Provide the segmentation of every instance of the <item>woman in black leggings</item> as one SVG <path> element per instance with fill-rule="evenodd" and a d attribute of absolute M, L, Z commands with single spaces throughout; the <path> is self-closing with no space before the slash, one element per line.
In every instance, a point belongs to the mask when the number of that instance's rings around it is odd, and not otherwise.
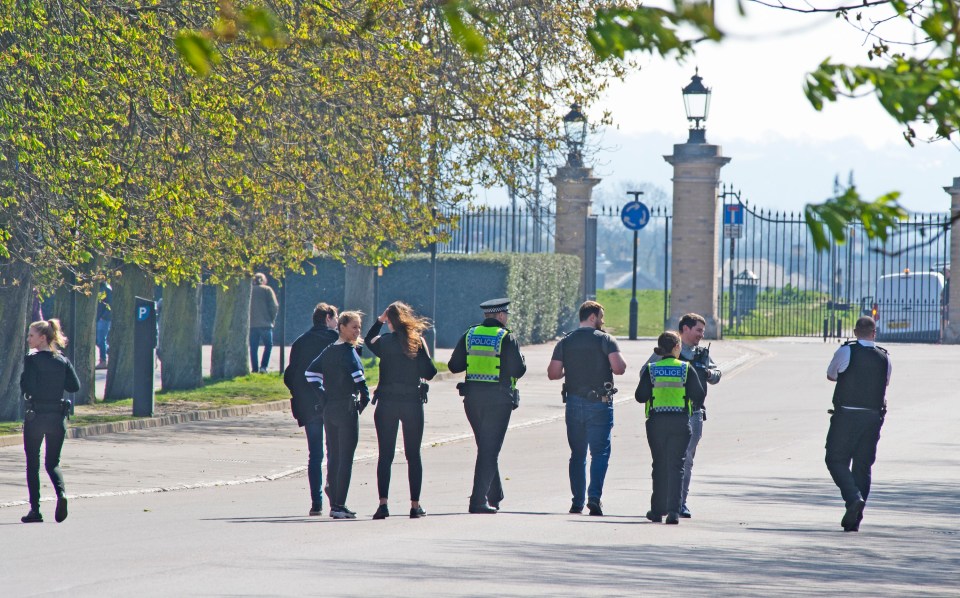
<path fill-rule="evenodd" d="M 27 465 L 26 470 L 30 510 L 20 521 L 27 523 L 43 522 L 43 518 L 40 512 L 40 487 L 39 474 L 41 446 L 46 438 L 45 468 L 55 489 L 57 500 L 55 519 L 58 523 L 66 519 L 68 513 L 64 482 L 59 465 L 61 451 L 66 433 L 66 420 L 69 404 L 64 401 L 64 392 L 78 392 L 80 384 L 72 364 L 60 352 L 68 340 L 63 336 L 58 319 L 33 322 L 28 329 L 27 342 L 31 352 L 24 358 L 24 366 L 20 381 L 20 387 L 27 400 L 23 437 Z"/>
<path fill-rule="evenodd" d="M 363 367 L 356 350 L 361 330 L 361 313 L 349 311 L 340 314 L 338 321 L 338 340 L 326 347 L 305 371 L 305 378 L 315 389 L 323 406 L 323 419 L 328 451 L 328 476 L 329 496 L 331 503 L 330 516 L 335 519 L 356 519 L 356 514 L 345 505 L 352 474 L 353 462 L 359 435 L 359 415 L 370 401 Z"/>
<path fill-rule="evenodd" d="M 421 335 L 429 326 L 429 320 L 416 315 L 409 305 L 399 301 L 390 304 L 365 336 L 365 344 L 380 360 L 379 379 L 373 402 L 377 405 L 374 417 L 378 438 L 379 454 L 377 472 L 380 503 L 373 519 L 383 519 L 389 516 L 388 498 L 391 470 L 396 447 L 398 429 L 402 424 L 405 456 L 407 460 L 411 502 L 410 518 L 418 518 L 426 515 L 419 502 L 422 482 L 422 466 L 420 448 L 423 435 L 425 392 L 421 393 L 421 380 L 431 380 L 437 372 Z M 379 335 L 384 322 L 388 324 L 391 332 Z"/>

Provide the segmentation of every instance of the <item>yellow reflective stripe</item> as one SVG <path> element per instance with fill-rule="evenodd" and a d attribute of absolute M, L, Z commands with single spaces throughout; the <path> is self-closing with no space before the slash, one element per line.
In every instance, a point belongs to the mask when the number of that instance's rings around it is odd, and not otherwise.
<path fill-rule="evenodd" d="M 677 381 L 665 381 L 661 379 L 654 382 L 654 388 L 683 388 L 685 383 Z"/>

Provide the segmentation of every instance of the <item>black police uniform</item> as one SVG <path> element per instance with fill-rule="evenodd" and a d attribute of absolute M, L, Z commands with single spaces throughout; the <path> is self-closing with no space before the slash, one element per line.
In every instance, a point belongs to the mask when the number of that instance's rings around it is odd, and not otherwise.
<path fill-rule="evenodd" d="M 651 497 L 651 509 L 647 514 L 648 519 L 659 522 L 665 514 L 669 517 L 667 523 L 677 523 L 680 513 L 685 454 L 691 437 L 690 417 L 686 411 L 674 412 L 659 412 L 651 411 L 645 425 L 653 463 L 652 468 L 653 493 Z M 687 376 L 684 385 L 686 399 L 692 405 L 702 404 L 705 393 L 699 377 L 693 374 L 693 367 L 688 366 Z M 648 363 L 641 370 L 639 383 L 635 393 L 635 399 L 642 404 L 653 400 L 653 386 Z"/>
<path fill-rule="evenodd" d="M 500 361 L 500 374 L 498 383 L 464 382 L 463 391 L 465 412 L 474 434 L 478 451 L 475 467 L 473 487 L 470 500 L 470 511 L 487 512 L 487 505 L 497 510 L 504 497 L 498 466 L 498 458 L 506 433 L 512 411 L 515 407 L 511 390 L 511 378 L 518 379 L 526 373 L 526 365 L 518 345 L 512 334 L 508 332 L 502 339 Z M 464 372 L 467 368 L 466 336 L 465 332 L 458 342 L 448 363 L 449 370 L 454 373 Z M 499 299 L 480 304 L 486 314 L 508 310 L 509 300 Z M 486 317 L 481 326 L 505 328 L 502 324 L 494 318 Z"/>
<path fill-rule="evenodd" d="M 886 410 L 885 396 L 889 370 L 889 358 L 886 350 L 871 343 L 866 345 L 857 340 L 845 344 L 837 351 L 849 351 L 849 365 L 838 374 L 833 399 L 834 408 L 826 441 L 826 464 L 834 481 L 839 488 L 847 508 L 841 524 L 845 531 L 858 531 L 864 506 L 869 494 L 871 485 L 871 469 L 876 457 L 877 446 Z"/>
<path fill-rule="evenodd" d="M 61 522 L 66 516 L 65 483 L 59 466 L 61 451 L 65 438 L 69 405 L 64 399 L 64 392 L 77 392 L 80 388 L 79 380 L 71 363 L 63 355 L 49 351 L 38 351 L 26 355 L 20 381 L 20 390 L 29 400 L 23 433 L 24 448 L 27 462 L 26 473 L 31 512 L 23 521 L 43 521 L 39 514 L 40 493 L 39 470 L 41 445 L 46 437 L 45 468 L 55 489 L 58 500 L 56 519 Z"/>
<path fill-rule="evenodd" d="M 380 334 L 383 324 L 378 319 L 365 336 L 364 345 L 379 358 L 379 381 L 374 393 L 373 401 L 376 405 L 374 416 L 379 448 L 377 471 L 379 498 L 388 498 L 392 464 L 396 450 L 398 428 L 402 425 L 405 456 L 407 460 L 411 501 L 419 501 L 422 482 L 422 462 L 420 452 L 424 426 L 424 402 L 426 395 L 421 393 L 420 380 L 430 380 L 438 373 L 422 339 L 416 357 L 412 359 L 407 355 L 401 338 L 395 333 Z"/>
<path fill-rule="evenodd" d="M 323 405 L 318 394 L 305 377 L 307 367 L 322 353 L 324 349 L 338 339 L 338 333 L 322 324 L 313 327 L 294 341 L 291 349 L 289 365 L 285 368 L 283 377 L 284 383 L 291 392 L 291 407 L 293 416 L 301 427 L 305 428 L 308 441 L 308 482 L 310 486 L 313 509 L 318 514 L 322 507 L 322 498 L 323 429 Z"/>
<path fill-rule="evenodd" d="M 353 345 L 338 342 L 327 347 L 307 369 L 307 378 L 318 394 L 324 406 L 323 412 L 324 430 L 327 437 L 329 494 L 331 501 L 331 511 L 346 511 L 346 499 L 351 479 L 353 462 L 359 434 L 358 415 L 370 400 L 362 364 Z M 320 374 L 318 378 L 310 374 Z"/>

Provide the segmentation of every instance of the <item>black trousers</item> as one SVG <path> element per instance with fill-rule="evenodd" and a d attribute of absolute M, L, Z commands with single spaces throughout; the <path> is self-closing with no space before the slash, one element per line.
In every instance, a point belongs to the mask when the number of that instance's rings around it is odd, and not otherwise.
<path fill-rule="evenodd" d="M 647 440 L 652 454 L 652 474 L 653 490 L 651 498 L 651 510 L 656 514 L 662 515 L 680 511 L 684 469 L 685 453 L 692 434 L 688 414 L 684 412 L 676 413 L 653 413 L 646 421 Z"/>
<path fill-rule="evenodd" d="M 38 413 L 33 420 L 25 422 L 23 433 L 24 448 L 26 456 L 26 474 L 30 506 L 34 509 L 39 509 L 40 495 L 39 469 L 40 465 L 40 449 L 45 437 L 46 439 L 45 467 L 58 497 L 65 493 L 65 487 L 63 477 L 59 466 L 61 452 L 65 437 L 67 427 L 65 418 L 59 413 Z"/>
<path fill-rule="evenodd" d="M 345 506 L 352 474 L 352 468 L 359 435 L 359 425 L 358 414 L 353 400 L 328 400 L 324 410 L 324 430 L 327 438 L 328 466 L 328 497 L 331 502 L 331 507 Z"/>
<path fill-rule="evenodd" d="M 499 504 L 504 497 L 498 466 L 498 457 L 504 441 L 513 407 L 511 403 L 501 397 L 493 398 L 482 396 L 467 397 L 464 401 L 465 412 L 474 434 L 478 452 L 475 467 L 473 487 L 470 502 L 470 506 L 479 506 L 488 503 Z"/>
<path fill-rule="evenodd" d="M 883 420 L 879 412 L 864 410 L 851 410 L 838 408 L 832 416 L 826 442 L 826 464 L 847 505 L 858 499 L 866 501 L 870 491 L 872 474 L 871 469 L 875 461 L 878 441 Z"/>
<path fill-rule="evenodd" d="M 423 471 L 420 451 L 424 427 L 424 412 L 423 403 L 419 400 L 398 400 L 388 397 L 379 399 L 374 416 L 379 449 L 377 474 L 379 497 L 383 499 L 388 498 L 391 475 L 391 469 L 395 454 L 398 429 L 402 425 L 405 456 L 408 464 L 408 476 L 411 501 L 419 501 L 422 482 Z"/>

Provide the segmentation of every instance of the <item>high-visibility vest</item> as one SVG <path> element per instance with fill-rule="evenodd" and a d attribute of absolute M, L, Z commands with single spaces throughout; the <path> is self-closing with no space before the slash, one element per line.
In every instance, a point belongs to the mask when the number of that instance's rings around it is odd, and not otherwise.
<path fill-rule="evenodd" d="M 467 366 L 465 380 L 469 382 L 500 383 L 501 350 L 503 339 L 509 331 L 505 328 L 479 325 L 469 329 L 466 334 Z M 511 388 L 515 387 L 515 380 L 511 378 Z"/>
<path fill-rule="evenodd" d="M 645 411 L 648 418 L 652 413 L 663 413 L 674 412 L 690 414 L 692 412 L 690 402 L 686 397 L 685 384 L 689 370 L 689 364 L 672 357 L 668 357 L 651 364 L 648 368 L 653 387 L 653 400 L 647 402 Z"/>

